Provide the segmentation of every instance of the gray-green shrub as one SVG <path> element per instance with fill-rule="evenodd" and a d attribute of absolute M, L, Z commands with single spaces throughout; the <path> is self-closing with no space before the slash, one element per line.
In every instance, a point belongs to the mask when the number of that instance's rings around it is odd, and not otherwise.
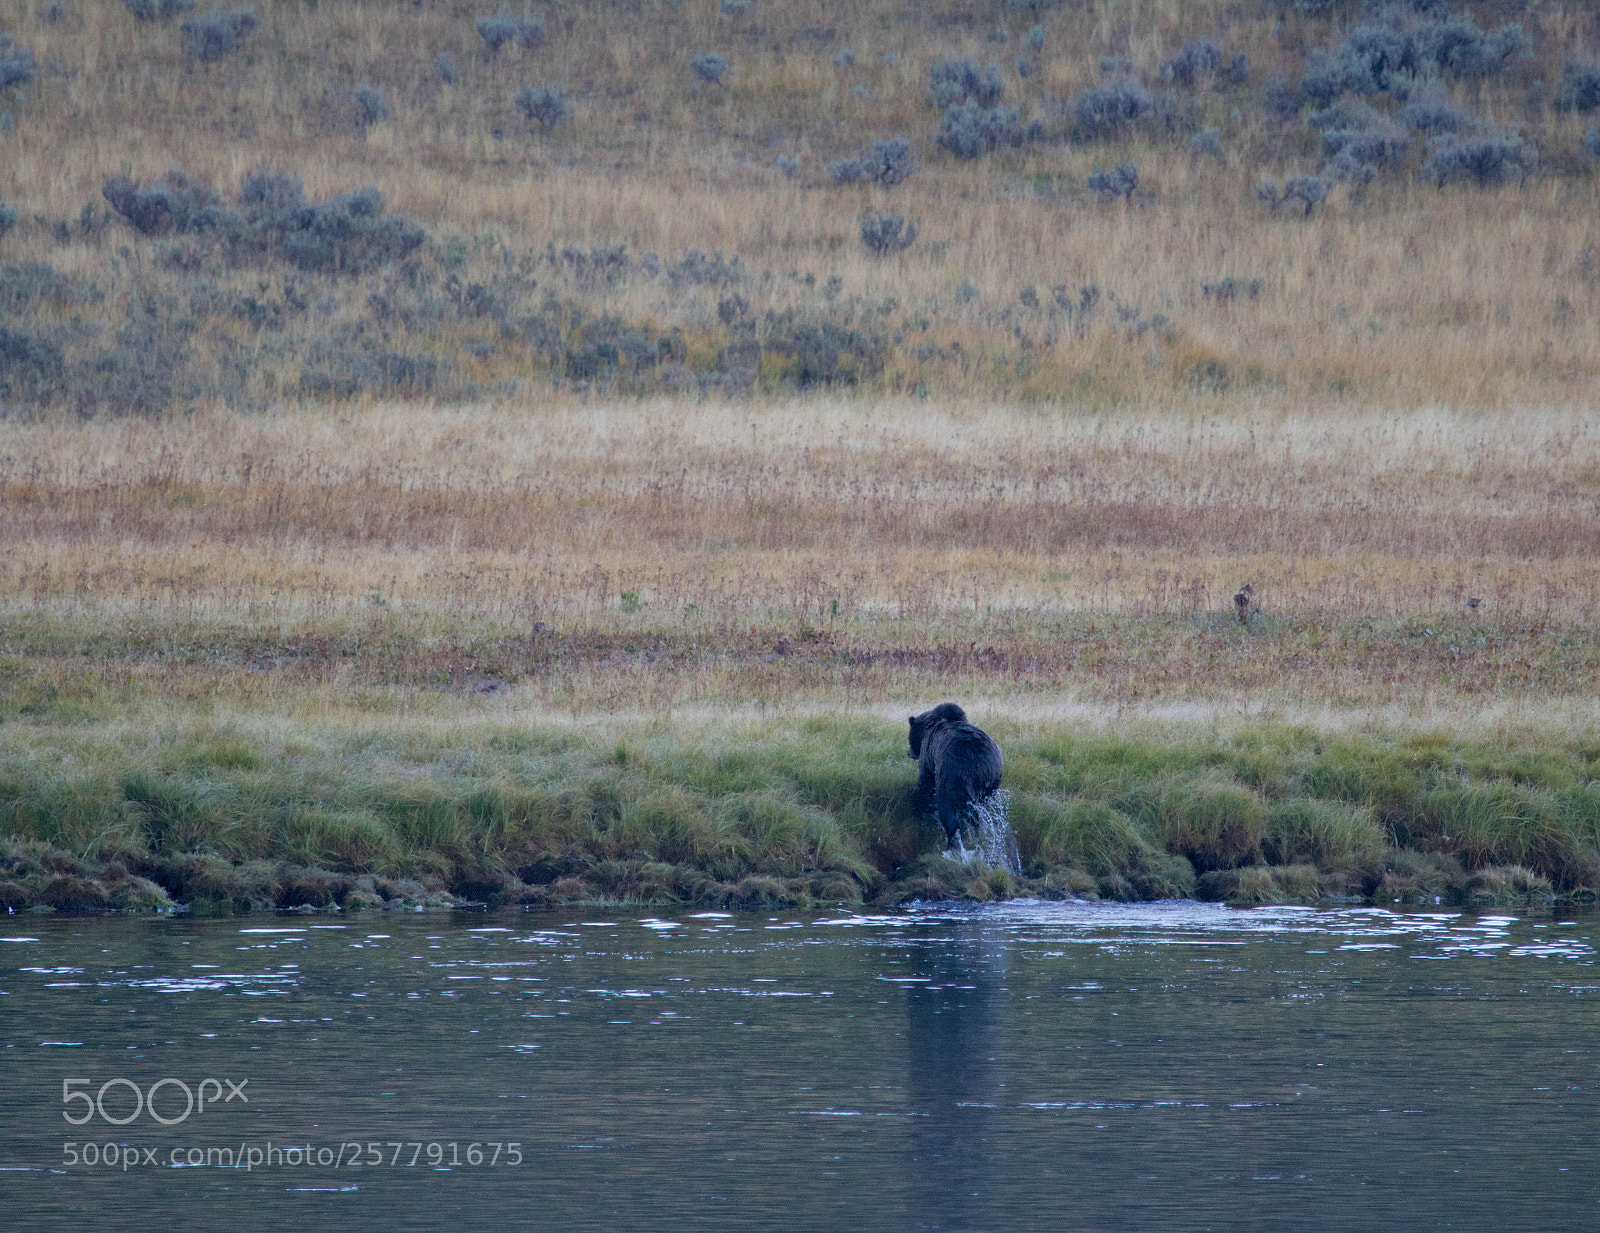
<path fill-rule="evenodd" d="M 1204 129 L 1190 139 L 1190 150 L 1192 155 L 1210 157 L 1221 161 L 1225 156 L 1224 149 L 1219 128 L 1213 126 Z"/>
<path fill-rule="evenodd" d="M 1556 104 L 1558 110 L 1586 113 L 1600 108 L 1600 63 L 1590 60 L 1570 62 L 1564 66 L 1562 84 Z"/>
<path fill-rule="evenodd" d="M 208 231 L 217 226 L 224 214 L 221 198 L 207 181 L 192 178 L 174 168 L 148 187 L 124 175 L 111 176 L 103 183 L 102 194 L 113 209 L 143 234 L 152 235 Z"/>
<path fill-rule="evenodd" d="M 26 84 L 32 80 L 36 69 L 36 62 L 32 49 L 19 45 L 9 34 L 0 34 L 0 91 L 18 85 Z"/>
<path fill-rule="evenodd" d="M 1221 62 L 1222 49 L 1209 38 L 1202 37 L 1185 43 L 1174 58 L 1164 63 L 1161 68 L 1162 78 L 1185 88 L 1193 88 L 1202 74 L 1213 72 Z"/>
<path fill-rule="evenodd" d="M 560 121 L 571 117 L 572 111 L 566 90 L 557 84 L 544 83 L 536 86 L 525 86 L 515 95 L 514 102 L 517 109 L 530 123 L 537 124 L 541 133 L 548 133 Z"/>
<path fill-rule="evenodd" d="M 721 84 L 722 78 L 728 70 L 728 65 L 725 59 L 720 53 L 710 52 L 703 52 L 695 55 L 690 62 L 690 67 L 695 76 L 706 82 L 713 84 Z"/>
<path fill-rule="evenodd" d="M 545 22 L 541 19 L 519 19 L 503 13 L 496 16 L 478 18 L 475 24 L 477 31 L 494 56 L 506 45 L 515 42 L 526 50 L 534 50 L 543 44 L 546 34 Z"/>
<path fill-rule="evenodd" d="M 123 0 L 124 5 L 132 16 L 141 21 L 150 21 L 170 18 L 191 11 L 195 5 L 195 0 Z"/>
<path fill-rule="evenodd" d="M 363 82 L 354 89 L 353 95 L 357 110 L 357 119 L 359 127 L 365 127 L 388 118 L 390 114 L 390 107 L 382 88 Z"/>
<path fill-rule="evenodd" d="M 1072 99 L 1071 108 L 1080 136 L 1090 139 L 1114 137 L 1151 117 L 1156 110 L 1156 101 L 1148 90 L 1131 77 L 1119 77 L 1105 84 L 1086 88 Z"/>
<path fill-rule="evenodd" d="M 1265 180 L 1257 186 L 1256 195 L 1275 213 L 1282 206 L 1291 201 L 1300 201 L 1304 206 L 1304 215 L 1308 217 L 1312 215 L 1316 206 L 1326 199 L 1332 187 L 1331 181 L 1325 176 L 1290 176 L 1280 185 Z"/>
<path fill-rule="evenodd" d="M 895 214 L 880 214 L 862 217 L 860 228 L 861 239 L 864 247 L 876 256 L 883 256 L 903 251 L 917 238 L 918 228 L 915 222 L 907 223 L 903 215 Z"/>
<path fill-rule="evenodd" d="M 193 20 L 184 22 L 180 27 L 185 53 L 189 58 L 209 62 L 221 60 L 239 50 L 245 40 L 260 24 L 253 11 L 246 9 L 226 10 L 212 9 Z"/>
<path fill-rule="evenodd" d="M 888 139 L 875 140 L 867 153 L 837 160 L 829 164 L 829 173 L 835 184 L 846 185 L 864 181 L 891 186 L 901 183 L 910 178 L 916 169 L 916 157 L 909 143 L 905 138 L 896 137 Z"/>
<path fill-rule="evenodd" d="M 1486 188 L 1514 180 L 1521 185 L 1537 169 L 1539 160 L 1537 150 L 1518 134 L 1501 132 L 1492 128 L 1477 134 L 1447 134 L 1429 140 L 1429 153 L 1420 170 L 1420 174 L 1435 181 L 1437 188 L 1458 180 L 1471 180 L 1477 187 Z"/>
<path fill-rule="evenodd" d="M 930 70 L 930 82 L 934 105 L 944 110 L 969 101 L 984 109 L 997 107 L 1003 96 L 1004 85 L 998 64 L 992 64 L 982 71 L 971 59 L 940 59 Z"/>
<path fill-rule="evenodd" d="M 998 106 L 984 109 L 974 98 L 947 108 L 937 132 L 936 141 L 943 148 L 960 158 L 975 159 L 985 156 L 1001 146 L 1021 146 L 1029 133 L 1020 123 L 1017 108 Z"/>
<path fill-rule="evenodd" d="M 1087 185 L 1090 189 L 1108 197 L 1121 197 L 1125 200 L 1131 200 L 1131 196 L 1138 186 L 1139 176 L 1136 166 L 1130 162 L 1123 162 L 1111 170 L 1107 170 L 1097 167 L 1087 176 Z"/>

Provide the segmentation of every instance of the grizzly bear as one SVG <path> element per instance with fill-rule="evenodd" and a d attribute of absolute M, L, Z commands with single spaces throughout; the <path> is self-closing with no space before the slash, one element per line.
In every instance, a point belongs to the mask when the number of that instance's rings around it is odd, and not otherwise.
<path fill-rule="evenodd" d="M 918 760 L 920 773 L 915 799 L 919 815 L 926 814 L 931 806 L 946 833 L 946 847 L 956 847 L 963 828 L 969 823 L 973 806 L 984 802 L 999 788 L 1003 766 L 1000 748 L 985 732 L 968 722 L 962 707 L 947 701 L 919 715 L 909 717 L 909 756 Z"/>

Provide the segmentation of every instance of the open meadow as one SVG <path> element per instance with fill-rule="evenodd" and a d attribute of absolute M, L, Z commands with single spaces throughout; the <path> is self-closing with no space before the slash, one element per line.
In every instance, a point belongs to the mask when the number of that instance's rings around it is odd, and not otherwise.
<path fill-rule="evenodd" d="M 196 911 L 594 900 L 756 905 L 1014 894 L 1489 903 L 1600 890 L 1600 475 L 1596 17 L 1582 5 L 1068 0 L 1062 3 L 616 3 L 518 8 L 264 0 L 246 10 L 25 0 L 0 55 L 0 854 L 0 904 L 73 910 L 189 904 Z M 950 697 L 1001 741 L 1023 875 L 954 866 L 912 810 L 904 717 Z"/>

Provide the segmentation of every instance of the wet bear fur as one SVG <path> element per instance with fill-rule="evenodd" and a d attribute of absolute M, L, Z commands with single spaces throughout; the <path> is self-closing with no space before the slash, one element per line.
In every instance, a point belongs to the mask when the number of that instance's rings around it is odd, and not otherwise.
<path fill-rule="evenodd" d="M 968 721 L 962 707 L 948 701 L 909 719 L 909 756 L 917 760 L 920 768 L 915 804 L 920 816 L 933 811 L 946 832 L 946 847 L 956 846 L 961 830 L 970 818 L 972 806 L 984 801 L 1000 787 L 1003 759 L 999 747 L 986 733 Z"/>

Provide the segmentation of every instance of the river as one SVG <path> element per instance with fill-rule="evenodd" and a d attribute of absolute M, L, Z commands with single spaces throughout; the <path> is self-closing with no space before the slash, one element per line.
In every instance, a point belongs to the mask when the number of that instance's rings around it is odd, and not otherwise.
<path fill-rule="evenodd" d="M 7 1228 L 672 1229 L 1590 1229 L 1600 1222 L 1599 977 L 1593 914 L 1508 913 L 1023 902 L 927 908 L 901 915 L 652 913 L 634 909 L 230 918 L 0 916 L 0 1220 Z"/>

